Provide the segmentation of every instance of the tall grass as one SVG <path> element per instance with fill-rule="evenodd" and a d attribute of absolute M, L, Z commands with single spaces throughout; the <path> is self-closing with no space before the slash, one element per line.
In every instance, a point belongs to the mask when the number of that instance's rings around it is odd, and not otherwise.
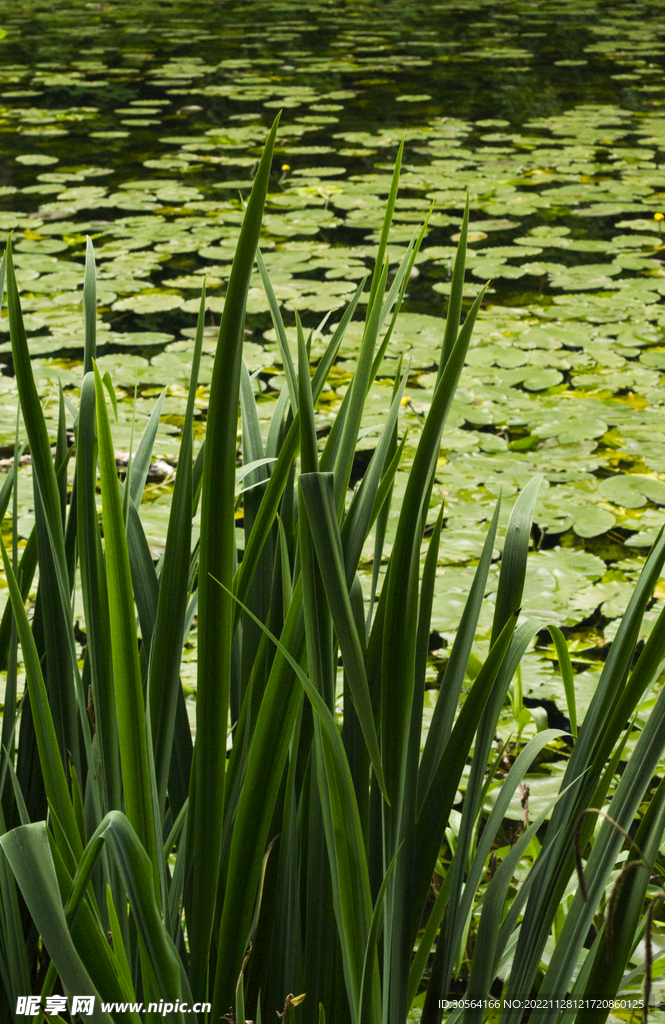
<path fill-rule="evenodd" d="M 401 1024 L 418 1004 L 426 1024 L 440 1021 L 452 979 L 465 980 L 467 995 L 485 1001 L 502 984 L 510 997 L 613 994 L 645 973 L 635 948 L 645 930 L 645 902 L 665 822 L 665 782 L 657 788 L 639 825 L 632 862 L 607 906 L 626 834 L 646 796 L 665 745 L 664 696 L 660 694 L 618 783 L 616 773 L 634 713 L 658 677 L 665 653 L 665 614 L 636 658 L 640 622 L 665 560 L 665 536 L 656 541 L 611 649 L 596 693 L 575 738 L 558 798 L 497 858 L 498 837 L 510 803 L 528 770 L 560 732 L 545 728 L 517 749 L 490 814 L 483 810 L 489 785 L 502 762 L 493 747 L 497 723 L 522 656 L 544 623 L 519 617 L 538 479 L 526 486 L 514 505 L 505 538 L 489 653 L 477 672 L 466 674 L 498 534 L 498 504 L 473 579 L 422 752 L 421 727 L 437 560 L 446 535 L 433 491 L 442 431 L 463 367 L 483 291 L 461 319 L 468 206 L 464 216 L 436 382 L 399 509 L 393 505 L 395 476 L 404 450 L 398 418 L 409 370 L 399 366 L 383 428 L 365 475 L 351 494 L 349 484 L 368 392 L 379 372 L 425 228 L 415 234 L 389 288 L 387 243 L 403 154 L 398 155 L 366 311 L 356 370 L 325 444 L 317 438 L 314 411 L 367 282 L 361 282 L 312 375 L 308 339 L 297 316 L 297 361 L 293 361 L 279 307 L 257 248 L 277 125 L 267 139 L 238 240 L 215 357 L 204 443 L 194 458 L 193 415 L 206 305 L 202 295 L 181 445 L 163 557 L 154 565 L 142 525 L 140 508 L 163 398 L 159 399 L 121 483 L 113 454 L 114 383 L 95 365 L 95 255 L 87 245 L 84 372 L 78 407 L 62 394 L 54 456 L 33 378 L 10 246 L 5 261 L 12 353 L 34 481 L 35 527 L 19 558 L 16 531 L 18 454 L 0 495 L 2 516 L 13 497 L 12 550 L 1 549 L 10 596 L 0 626 L 0 661 L 7 671 L 0 777 L 0 960 L 6 1020 L 14 1020 L 21 995 L 95 995 L 94 1021 L 138 1021 L 138 1002 L 160 1004 L 146 1019 L 274 1021 L 276 1012 L 307 1024 Z M 265 439 L 242 349 L 247 291 L 256 259 L 268 296 L 283 360 L 285 382 Z M 193 745 L 180 678 L 183 648 L 195 619 L 198 640 L 196 738 Z M 576 722 L 572 670 L 562 634 L 550 626 L 569 700 L 570 721 Z M 80 668 L 72 596 L 81 585 L 86 651 Z M 358 567 L 369 537 L 375 538 L 370 593 L 364 592 Z M 21 646 L 27 690 L 17 703 L 17 648 Z M 584 860 L 585 898 L 577 885 L 575 842 Z M 38 568 L 37 596 L 31 621 L 25 607 Z M 236 541 L 236 509 L 243 505 L 244 544 Z M 390 551 L 384 542 L 393 510 L 398 519 Z M 513 884 L 520 862 L 531 867 L 520 886 Z M 73 422 L 75 445 L 67 448 L 67 422 Z M 450 812 L 464 791 L 461 816 Z M 240 414 L 242 469 L 237 469 Z M 195 1015 L 192 1003 L 212 1004 Z M 105 1011 L 101 1002 L 128 1005 Z"/>

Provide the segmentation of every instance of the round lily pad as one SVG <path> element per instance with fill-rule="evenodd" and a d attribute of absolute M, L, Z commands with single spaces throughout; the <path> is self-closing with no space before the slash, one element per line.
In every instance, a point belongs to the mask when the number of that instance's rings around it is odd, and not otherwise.
<path fill-rule="evenodd" d="M 138 314 L 162 312 L 180 307 L 183 301 L 182 296 L 178 294 L 162 293 L 154 291 L 141 293 L 116 301 L 113 306 L 113 310 L 120 311 L 130 310 Z"/>
<path fill-rule="evenodd" d="M 40 254 L 50 254 L 65 251 L 68 247 L 67 242 L 53 238 L 47 238 L 45 239 L 27 239 L 17 242 L 14 247 L 20 252 Z"/>
<path fill-rule="evenodd" d="M 558 370 L 551 368 L 537 368 L 530 371 L 523 381 L 523 386 L 530 391 L 542 391 L 555 386 L 563 380 L 563 376 Z"/>
<path fill-rule="evenodd" d="M 35 153 L 33 154 L 20 154 L 15 158 L 17 162 L 27 166 L 38 165 L 43 165 L 41 166 L 52 165 L 58 163 L 59 159 L 51 155 L 40 153 Z"/>
<path fill-rule="evenodd" d="M 645 505 L 648 500 L 660 505 L 665 505 L 665 482 L 657 478 L 632 474 L 622 474 L 604 479 L 599 485 L 599 490 L 605 498 L 615 504 L 625 508 L 639 508 Z"/>
<path fill-rule="evenodd" d="M 574 532 L 579 536 L 585 538 L 592 538 L 603 534 L 612 529 L 616 522 L 615 517 L 608 511 L 598 506 L 586 504 L 576 509 L 573 525 Z"/>
<path fill-rule="evenodd" d="M 173 335 L 162 332 L 137 332 L 122 334 L 114 333 L 107 339 L 113 344 L 136 348 L 140 348 L 148 346 L 167 344 L 173 340 Z"/>

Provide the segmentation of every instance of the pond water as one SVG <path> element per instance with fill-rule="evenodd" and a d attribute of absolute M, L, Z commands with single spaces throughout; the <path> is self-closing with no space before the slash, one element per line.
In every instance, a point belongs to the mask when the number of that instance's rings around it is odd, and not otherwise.
<path fill-rule="evenodd" d="M 326 312 L 345 303 L 372 263 L 397 146 L 406 139 L 403 175 L 389 250 L 395 264 L 432 204 L 432 218 L 382 374 L 389 375 L 404 351 L 413 369 L 403 419 L 414 442 L 434 379 L 454 250 L 467 188 L 473 213 L 466 296 L 492 281 L 445 434 L 435 499 L 445 499 L 447 514 L 434 619 L 443 640 L 450 642 L 497 495 L 510 500 L 533 474 L 544 473 L 524 609 L 568 628 L 582 712 L 647 550 L 665 519 L 665 309 L 665 247 L 660 209 L 665 210 L 665 2 L 587 2 L 532 0 L 233 2 L 99 2 L 17 0 L 0 4 L 0 160 L 0 236 L 13 232 L 19 283 L 39 387 L 55 418 L 54 381 L 76 390 L 81 379 L 81 292 L 85 234 L 93 236 L 99 268 L 99 358 L 126 399 L 114 439 L 127 449 L 135 384 L 139 430 L 163 384 L 171 385 L 155 454 L 175 461 L 201 283 L 207 274 L 209 331 L 202 368 L 198 430 L 202 433 L 214 342 L 242 207 L 266 131 L 278 109 L 283 111 L 261 246 L 288 324 L 296 304 L 307 327 L 316 327 Z M 265 394 L 266 417 L 282 375 L 265 294 L 257 279 L 249 295 L 246 358 Z M 0 320 L 0 445 L 13 451 L 16 397 L 5 314 Z M 523 670 L 524 694 L 561 700 L 562 690 L 545 647 L 528 653 Z M 153 548 L 163 545 L 170 493 L 169 479 L 149 486 L 144 511 Z M 354 364 L 353 349 L 345 350 L 335 370 L 321 419 L 331 419 Z M 369 396 L 367 426 L 380 426 L 386 411 L 386 384 L 379 380 Z M 32 526 L 30 470 L 21 472 L 21 536 Z M 481 642 L 492 620 L 489 603 L 481 623 Z"/>

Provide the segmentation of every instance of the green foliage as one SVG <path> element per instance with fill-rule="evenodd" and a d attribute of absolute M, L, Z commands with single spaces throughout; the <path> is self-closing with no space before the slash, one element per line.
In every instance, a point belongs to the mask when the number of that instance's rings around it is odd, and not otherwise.
<path fill-rule="evenodd" d="M 28 683 L 19 708 L 5 708 L 0 779 L 0 967 L 12 1017 L 17 995 L 54 992 L 97 996 L 96 1019 L 107 1020 L 100 1002 L 168 1002 L 167 1020 L 195 1020 L 181 1005 L 211 1001 L 198 1019 L 273 1019 L 276 1011 L 305 1024 L 403 1024 L 414 1007 L 432 1024 L 454 977 L 481 999 L 500 977 L 512 997 L 525 998 L 537 982 L 542 993 L 617 991 L 644 929 L 643 907 L 663 828 L 662 785 L 639 826 L 642 866 L 615 898 L 631 928 L 618 935 L 603 916 L 625 835 L 646 796 L 665 746 L 661 693 L 618 784 L 614 778 L 632 719 L 659 674 L 665 653 L 665 613 L 634 660 L 642 619 L 665 560 L 665 536 L 658 536 L 579 727 L 572 669 L 561 630 L 551 627 L 574 733 L 568 762 L 534 821 L 523 798 L 525 830 L 510 848 L 504 830 L 510 804 L 538 760 L 563 734 L 543 727 L 525 743 L 519 662 L 544 622 L 519 619 L 539 478 L 526 485 L 515 503 L 504 544 L 490 647 L 483 661 L 472 654 L 497 534 L 498 506 L 477 564 L 422 753 L 421 731 L 437 566 L 447 535 L 432 496 L 444 425 L 463 369 L 483 291 L 462 317 L 467 206 L 433 392 L 399 508 L 393 487 L 401 453 L 398 417 L 409 370 L 398 369 L 381 435 L 360 484 L 349 490 L 368 395 L 381 364 L 423 232 L 417 230 L 389 289 L 387 245 L 401 161 L 393 174 L 355 372 L 321 451 L 314 411 L 366 282 L 357 292 L 311 376 L 310 343 L 296 314 L 296 363 L 263 259 L 258 259 L 284 361 L 286 381 L 264 441 L 253 384 L 242 358 L 247 292 L 255 260 L 277 126 L 275 121 L 259 166 L 238 239 L 215 356 L 205 442 L 194 461 L 194 402 L 202 350 L 205 294 L 201 298 L 180 454 L 164 555 L 154 564 L 142 520 L 141 502 L 163 398 L 159 398 L 122 483 L 117 475 L 110 410 L 115 393 L 95 364 L 95 257 L 89 245 L 85 279 L 85 365 L 78 409 L 62 397 L 54 458 L 32 374 L 10 243 L 6 263 L 13 360 L 35 483 L 35 541 L 2 553 L 11 609 L 1 634 L 0 660 L 15 677 L 19 642 Z M 196 617 L 198 647 L 196 729 L 192 743 L 180 676 L 183 651 Z M 609 799 L 608 814 L 594 843 L 594 814 L 585 814 L 578 835 L 586 860 L 588 899 L 576 893 L 562 922 L 560 908 L 576 888 L 574 850 L 580 813 Z M 514 748 L 493 752 L 497 721 L 510 697 L 519 726 Z M 72 596 L 80 580 L 86 649 L 80 668 Z M 370 538 L 375 546 L 371 593 L 363 592 L 363 552 Z M 37 563 L 40 580 L 31 622 L 25 604 Z M 18 477 L 16 459 L 0 499 L 5 512 Z M 398 520 L 391 548 L 385 542 L 387 516 L 394 501 Z M 508 760 L 510 769 L 489 808 L 490 786 Z M 66 446 L 67 408 L 73 420 L 75 460 Z M 593 919 L 599 939 L 588 952 L 584 944 Z M 136 1011 L 126 1008 L 113 1019 L 136 1020 Z M 242 470 L 237 468 L 240 411 Z"/>

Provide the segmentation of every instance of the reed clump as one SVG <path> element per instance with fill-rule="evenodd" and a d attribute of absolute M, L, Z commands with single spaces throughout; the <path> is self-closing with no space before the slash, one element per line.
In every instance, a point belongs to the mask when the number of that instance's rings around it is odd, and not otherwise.
<path fill-rule="evenodd" d="M 665 560 L 662 533 L 651 552 L 606 660 L 596 692 L 578 732 L 572 667 L 561 631 L 549 626 L 565 685 L 571 728 L 568 763 L 554 804 L 528 823 L 513 846 L 497 849 L 501 825 L 526 773 L 561 731 L 544 728 L 518 747 L 490 812 L 486 794 L 505 758 L 494 747 L 496 727 L 523 654 L 546 622 L 519 618 L 538 478 L 516 500 L 505 536 L 489 653 L 471 680 L 467 671 L 497 536 L 498 504 L 478 561 L 423 749 L 421 727 L 437 559 L 447 537 L 433 491 L 442 432 L 463 367 L 483 291 L 461 319 L 468 208 L 464 214 L 436 383 L 399 505 L 392 486 L 406 446 L 397 421 L 409 368 L 400 364 L 380 436 L 361 482 L 348 491 L 367 395 L 382 363 L 426 226 L 415 234 L 389 288 L 387 242 L 402 160 L 399 153 L 368 298 L 356 370 L 325 443 L 317 438 L 314 411 L 367 282 L 361 283 L 311 374 L 310 343 L 297 316 L 297 361 L 292 359 L 280 310 L 257 247 L 277 128 L 274 124 L 261 159 L 239 237 L 216 350 L 204 444 L 194 452 L 193 419 L 206 304 L 202 295 L 181 444 L 163 556 L 155 566 L 141 521 L 141 502 L 161 409 L 160 398 L 120 482 L 113 447 L 114 384 L 95 362 L 95 266 L 91 243 L 85 268 L 85 354 L 78 405 L 61 391 L 55 456 L 35 387 L 10 250 L 4 264 L 15 374 L 34 478 L 35 528 L 19 555 L 16 531 L 16 487 L 20 446 L 0 496 L 3 517 L 13 497 L 12 545 L 1 549 L 9 598 L 0 627 L 0 661 L 7 671 L 0 774 L 0 959 L 6 1020 L 23 1020 L 20 999 L 94 996 L 93 1021 L 164 1020 L 176 1022 L 288 1018 L 308 1024 L 401 1024 L 420 1006 L 425 1024 L 440 1021 L 452 980 L 464 983 L 467 1002 L 449 1017 L 498 1015 L 497 990 L 512 1001 L 503 1018 L 521 1021 L 520 1001 L 538 991 L 546 1021 L 558 1019 L 557 1001 L 568 995 L 602 1001 L 585 1021 L 605 1019 L 620 987 L 659 972 L 635 951 L 652 911 L 650 884 L 665 823 L 665 781 L 651 795 L 630 851 L 626 836 L 648 792 L 665 746 L 664 696 L 661 691 L 619 780 L 616 773 L 635 713 L 659 675 L 665 654 L 664 614 L 635 659 L 640 624 Z M 266 437 L 261 433 L 253 384 L 242 358 L 246 296 L 257 260 L 279 338 L 285 381 Z M 195 744 L 190 731 L 180 677 L 183 649 L 195 621 L 198 648 Z M 72 596 L 81 589 L 86 650 L 79 652 Z M 372 578 L 364 591 L 358 569 L 369 538 L 374 550 Z M 25 669 L 26 693 L 17 701 L 18 645 Z M 38 583 L 33 615 L 25 609 L 37 569 Z M 243 538 L 237 539 L 236 512 L 243 507 Z M 578 887 L 576 849 L 585 885 Z M 237 468 L 240 416 L 242 469 Z"/>

